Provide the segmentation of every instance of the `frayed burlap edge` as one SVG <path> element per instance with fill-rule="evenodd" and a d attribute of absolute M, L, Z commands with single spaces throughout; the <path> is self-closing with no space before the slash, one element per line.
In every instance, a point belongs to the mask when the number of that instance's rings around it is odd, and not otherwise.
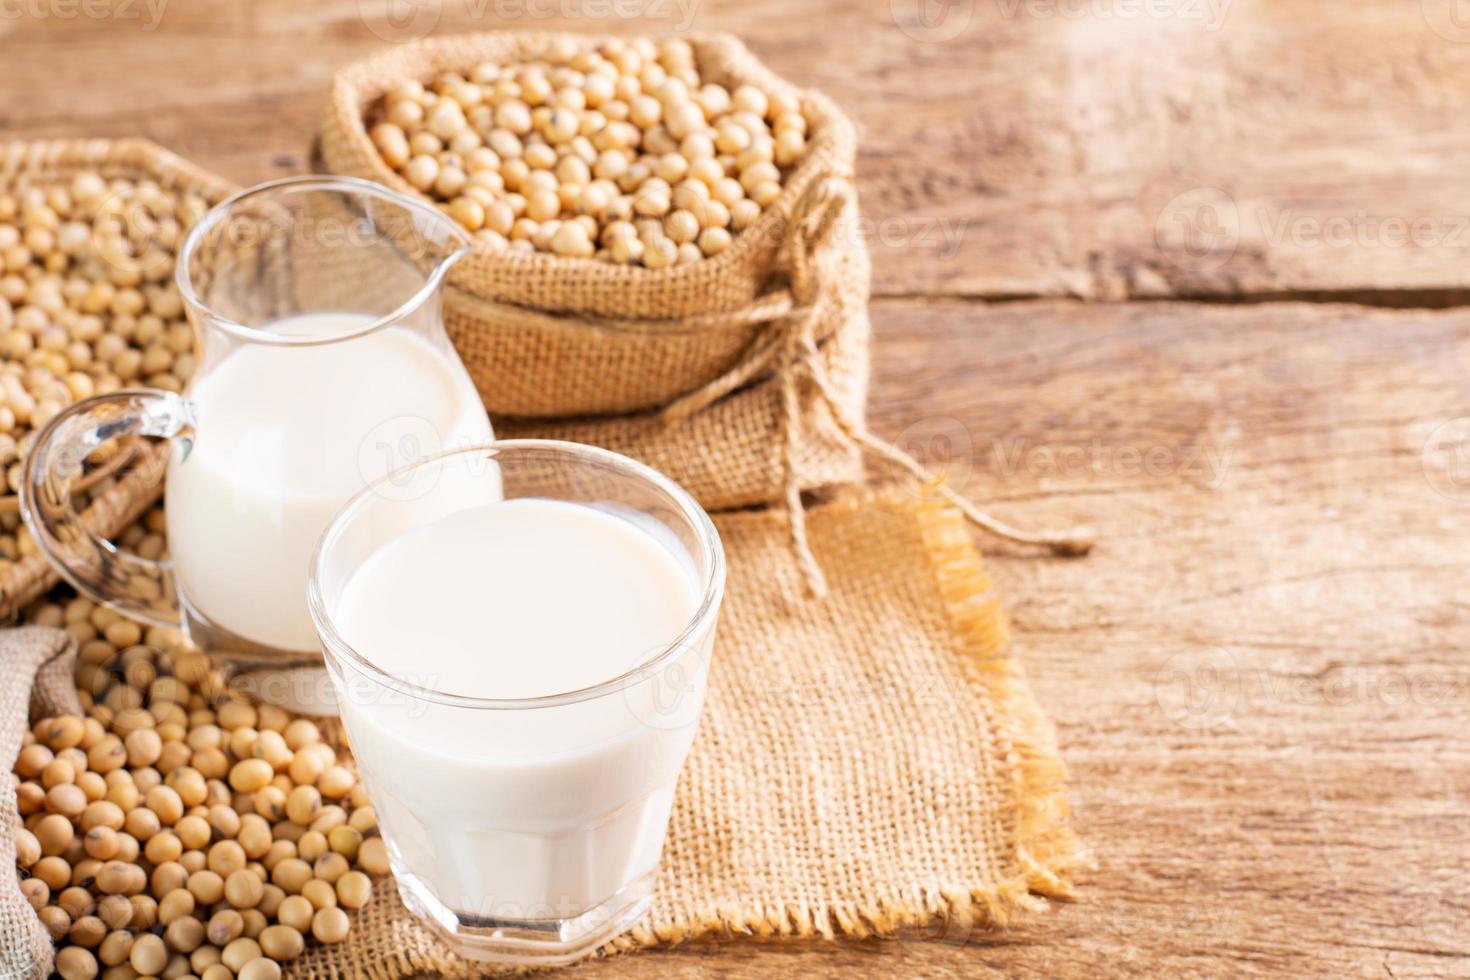
<path fill-rule="evenodd" d="M 930 557 L 955 644 L 967 678 L 989 694 L 997 731 L 1007 744 L 1006 758 L 1011 767 L 1010 855 L 1016 869 L 993 887 L 968 889 L 923 885 L 871 900 L 726 909 L 699 922 L 644 921 L 593 954 L 602 957 L 714 937 L 746 936 L 776 939 L 860 939 L 895 936 L 907 930 L 934 930 L 951 942 L 964 939 L 971 930 L 1005 927 L 1018 912 L 1042 910 L 1047 900 L 1073 898 L 1072 874 L 1083 862 L 1080 844 L 1070 824 L 1070 809 L 1065 796 L 1068 773 L 1058 753 L 1054 729 L 1033 696 L 1021 666 L 1009 653 L 1009 623 L 962 512 L 942 502 L 916 499 L 909 504 Z M 354 970 L 354 976 L 367 980 L 397 980 L 419 972 L 453 980 L 481 976 L 490 971 L 471 962 L 405 948 Z M 884 491 L 878 488 L 835 500 L 826 507 L 853 510 L 875 505 Z M 539 972 L 535 967 L 503 971 L 503 975 Z"/>
<path fill-rule="evenodd" d="M 966 676 L 993 697 L 997 729 L 1009 743 L 1013 797 L 1012 855 L 1018 871 L 996 887 L 968 890 L 918 885 L 903 895 L 848 902 L 723 911 L 720 915 L 692 925 L 667 922 L 642 923 L 604 948 L 604 954 L 677 943 L 706 936 L 740 934 L 761 937 L 823 938 L 891 936 L 903 930 L 943 924 L 946 936 L 962 935 L 970 929 L 1006 925 L 1018 909 L 1035 909 L 1043 905 L 1033 897 L 1072 898 L 1071 873 L 1080 862 L 1080 844 L 1070 826 L 1070 810 L 1065 797 L 1067 770 L 1058 753 L 1054 729 L 1037 704 L 1018 663 L 1008 655 L 1009 625 L 962 513 L 940 502 L 915 501 L 912 508 L 930 556 Z M 869 491 L 832 503 L 831 507 L 855 509 L 873 505 L 880 491 Z"/>
<path fill-rule="evenodd" d="M 1021 869 L 1014 884 L 1035 894 L 1056 898 L 1073 898 L 1071 875 L 1081 862 L 1080 844 L 1070 825 L 1070 809 L 1065 796 L 1068 773 L 1058 751 L 1054 727 L 1042 711 L 1026 681 L 1023 668 L 1007 651 L 1010 638 L 1009 623 L 971 536 L 964 513 L 938 502 L 917 502 L 914 511 L 935 562 L 935 570 L 967 672 L 990 693 L 1003 713 L 996 726 L 1010 740 L 1015 808 L 1014 854 Z"/>

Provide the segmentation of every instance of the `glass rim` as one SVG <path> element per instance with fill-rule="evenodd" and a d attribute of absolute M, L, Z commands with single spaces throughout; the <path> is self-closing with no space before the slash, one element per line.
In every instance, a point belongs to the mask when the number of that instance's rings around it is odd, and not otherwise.
<path fill-rule="evenodd" d="M 358 338 L 402 321 L 435 295 L 450 267 L 472 251 L 473 240 L 453 219 L 429 205 L 374 182 L 355 177 L 304 175 L 276 179 L 241 190 L 213 206 L 187 233 L 180 247 L 175 264 L 175 282 L 186 308 L 196 312 L 229 335 L 254 343 L 286 347 L 320 346 Z M 284 336 L 246 325 L 218 313 L 197 294 L 190 270 L 190 261 L 199 248 L 204 237 L 223 223 L 233 209 L 245 200 L 282 191 L 336 191 L 375 197 L 432 218 L 459 242 L 459 246 L 436 263 L 419 288 L 395 309 L 358 327 L 326 336 Z"/>
<path fill-rule="evenodd" d="M 309 562 L 308 607 L 328 659 L 336 656 L 352 664 L 372 681 L 411 698 L 456 707 L 498 710 L 522 710 L 571 704 L 617 693 L 694 643 L 715 622 L 724 593 L 726 572 L 723 544 L 709 515 L 683 487 L 662 473 L 638 461 L 606 449 L 569 441 L 542 439 L 505 439 L 441 453 L 394 470 L 358 492 L 335 514 L 319 538 Z M 379 488 L 425 467 L 449 462 L 455 458 L 531 450 L 561 455 L 577 463 L 597 462 L 615 468 L 625 475 L 652 485 L 670 499 L 695 531 L 709 556 L 708 569 L 702 580 L 700 603 L 679 633 L 634 666 L 612 678 L 574 690 L 525 698 L 488 698 L 441 691 L 415 684 L 379 667 L 344 640 L 327 608 L 321 584 L 326 556 L 336 540 L 364 505 L 376 497 Z"/>

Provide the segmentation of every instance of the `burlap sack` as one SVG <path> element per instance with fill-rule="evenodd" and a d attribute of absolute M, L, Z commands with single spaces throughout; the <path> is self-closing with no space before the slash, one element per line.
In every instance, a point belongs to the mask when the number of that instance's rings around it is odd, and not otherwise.
<path fill-rule="evenodd" d="M 866 402 L 869 260 L 859 232 L 852 176 L 856 148 L 851 124 L 828 99 L 774 77 L 735 37 L 715 35 L 690 38 L 703 76 L 732 87 L 746 82 L 797 96 L 810 122 L 808 153 L 787 179 L 782 195 L 726 252 L 710 260 L 664 270 L 623 267 L 595 261 L 481 248 L 452 270 L 446 296 L 446 326 L 502 435 L 568 438 L 610 448 L 652 464 L 683 484 L 709 510 L 789 501 L 803 490 L 857 481 L 863 472 L 860 454 L 833 416 L 861 419 Z M 412 196 L 420 193 L 383 162 L 367 135 L 368 121 L 390 86 L 404 78 L 427 79 L 446 70 L 467 70 L 485 60 L 509 64 L 538 56 L 562 34 L 504 32 L 427 40 L 393 49 L 343 70 L 336 77 L 318 149 L 321 169 L 378 181 Z M 826 395 L 797 376 L 826 370 L 834 376 Z M 598 39 L 566 34 L 577 46 L 592 46 Z"/>
<path fill-rule="evenodd" d="M 973 929 L 1002 924 L 1035 896 L 1066 896 L 1077 850 L 1063 793 L 1065 775 L 1051 731 L 1008 651 L 1008 627 L 960 514 L 951 508 L 894 493 L 853 496 L 810 512 L 810 541 L 832 587 L 825 599 L 798 601 L 802 572 L 790 553 L 782 519 L 767 511 L 717 517 L 729 561 L 729 579 L 699 734 L 681 779 L 652 909 L 646 919 L 607 950 L 629 950 L 713 934 L 816 937 L 880 935 L 943 922 L 946 938 L 962 941 Z M 421 973 L 467 978 L 485 970 L 451 955 L 403 909 L 392 889 L 381 887 L 342 947 L 315 947 L 290 967 L 289 978 L 399 978 Z"/>
<path fill-rule="evenodd" d="M 655 408 L 721 377 L 741 360 L 772 321 L 814 312 L 813 334 L 819 342 L 864 308 L 869 288 L 869 261 L 856 227 L 857 205 L 851 192 L 830 199 L 811 193 L 827 181 L 851 182 L 856 146 L 851 123 L 821 94 L 799 89 L 770 73 L 735 37 L 719 34 L 690 36 L 702 77 L 732 88 L 745 82 L 798 97 L 809 121 L 808 152 L 786 179 L 781 197 L 720 256 L 661 271 L 485 247 L 460 263 L 450 276 L 447 327 L 492 414 L 531 417 L 625 413 Z M 367 135 L 370 117 L 391 85 L 405 79 L 427 80 L 444 71 L 467 71 L 483 61 L 507 64 L 538 58 L 559 38 L 582 48 L 596 46 L 597 37 L 533 32 L 500 32 L 425 40 L 391 49 L 337 73 L 318 149 L 327 171 L 375 180 L 413 197 L 421 193 L 384 163 Z M 821 282 L 795 283 L 792 252 L 803 246 L 795 229 L 817 204 L 833 206 L 833 233 L 820 243 Z"/>
<path fill-rule="evenodd" d="M 759 505 L 782 499 L 788 480 L 805 489 L 850 483 L 862 472 L 861 450 L 836 421 L 833 407 L 817 388 L 802 384 L 799 390 L 800 407 L 789 413 L 784 403 L 783 378 L 770 378 L 715 401 L 702 409 L 673 416 L 664 410 L 626 416 L 555 419 L 495 418 L 495 431 L 502 438 L 552 438 L 593 444 L 636 458 L 677 479 L 706 509 L 719 510 Z M 865 406 L 869 372 L 869 324 L 865 314 L 848 319 L 820 348 L 820 364 L 831 385 L 838 411 L 860 419 Z M 789 476 L 784 455 L 788 445 L 788 426 L 796 427 L 789 445 L 794 451 Z"/>
<path fill-rule="evenodd" d="M 72 679 L 76 645 L 71 635 L 61 630 L 31 626 L 0 631 L 0 725 L 0 763 L 5 775 L 0 780 L 0 978 L 7 980 L 39 980 L 50 973 L 53 960 L 53 945 L 35 912 L 19 889 L 19 880 L 13 872 L 16 861 L 16 835 L 22 824 L 18 809 L 15 779 L 11 773 L 31 717 L 80 712 Z"/>
<path fill-rule="evenodd" d="M 49 140 L 0 144 L 0 193 L 63 184 L 82 171 L 94 171 L 105 178 L 152 179 L 167 191 L 189 191 L 214 204 L 234 191 L 230 184 L 148 141 L 139 139 Z M 125 478 L 96 496 L 87 513 L 91 528 L 108 536 L 122 530 L 154 500 L 161 489 L 156 480 L 157 471 L 133 470 L 131 478 Z M 0 575 L 0 621 L 12 619 L 22 606 L 41 595 L 58 580 L 53 570 L 42 555 L 29 555 Z M 0 497 L 0 510 L 18 510 L 18 500 L 12 493 Z M 76 491 L 85 486 L 85 480 L 73 485 Z"/>

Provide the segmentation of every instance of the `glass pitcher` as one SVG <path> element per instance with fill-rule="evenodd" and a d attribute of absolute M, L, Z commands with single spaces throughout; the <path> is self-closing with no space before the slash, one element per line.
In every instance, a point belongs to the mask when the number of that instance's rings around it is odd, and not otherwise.
<path fill-rule="evenodd" d="M 183 395 L 155 389 L 125 390 L 76 402 L 43 427 L 27 458 L 21 493 L 23 515 L 39 547 L 66 580 L 87 596 L 147 623 L 179 627 L 195 645 L 254 664 L 281 668 L 320 664 L 320 649 L 307 604 L 308 559 L 329 519 L 360 489 L 390 472 L 442 451 L 487 442 L 493 436 L 482 404 L 442 325 L 441 284 L 449 266 L 468 251 L 471 239 L 456 223 L 431 207 L 360 179 L 303 177 L 274 181 L 243 192 L 212 209 L 186 236 L 175 264 L 178 288 L 195 333 L 196 370 Z M 166 486 L 170 561 L 152 561 L 118 549 L 86 527 L 70 501 L 70 484 L 88 455 L 111 441 L 132 435 L 171 439 Z"/>

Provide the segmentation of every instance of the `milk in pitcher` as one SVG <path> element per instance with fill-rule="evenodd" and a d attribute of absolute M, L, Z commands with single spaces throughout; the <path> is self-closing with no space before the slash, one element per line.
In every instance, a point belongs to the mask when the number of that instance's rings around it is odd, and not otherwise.
<path fill-rule="evenodd" d="M 443 449 L 482 443 L 492 438 L 487 416 L 470 382 L 425 337 L 405 327 L 389 326 L 343 344 L 275 346 L 254 343 L 237 348 L 191 386 L 190 398 L 195 406 L 195 438 L 177 448 L 167 479 L 167 528 L 180 589 L 196 613 L 217 626 L 285 650 L 316 651 L 318 639 L 306 606 L 308 559 L 329 519 L 355 493 L 383 474 Z M 284 336 L 339 337 L 365 326 L 374 318 L 361 314 L 328 311 L 285 317 L 258 329 Z"/>

